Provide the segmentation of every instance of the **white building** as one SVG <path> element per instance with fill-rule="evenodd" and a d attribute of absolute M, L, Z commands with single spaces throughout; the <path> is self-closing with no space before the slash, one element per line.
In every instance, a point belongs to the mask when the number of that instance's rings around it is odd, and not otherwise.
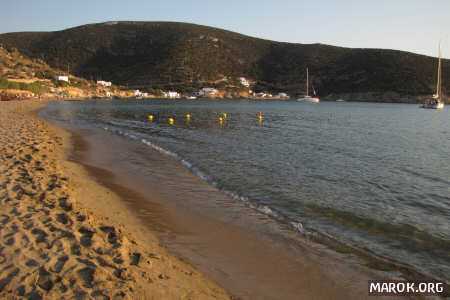
<path fill-rule="evenodd" d="M 109 87 L 113 84 L 112 83 L 108 81 L 99 80 L 98 79 L 97 84 L 100 85 L 107 87 Z"/>
<path fill-rule="evenodd" d="M 148 93 L 145 92 L 141 92 L 141 91 L 137 89 L 138 90 L 134 90 L 134 92 L 133 90 L 135 97 L 148 97 Z"/>
<path fill-rule="evenodd" d="M 250 86 L 250 84 L 248 80 L 244 77 L 239 77 L 239 78 L 241 85 L 248 87 Z"/>
<path fill-rule="evenodd" d="M 194 94 L 197 96 L 210 96 L 214 95 L 218 93 L 218 90 L 214 88 L 203 88 Z"/>
<path fill-rule="evenodd" d="M 57 80 L 60 81 L 70 82 L 69 81 L 69 77 L 67 76 L 57 76 Z"/>
<path fill-rule="evenodd" d="M 168 98 L 180 98 L 180 94 L 178 92 L 174 91 L 170 91 L 166 92 L 163 92 L 163 97 Z"/>

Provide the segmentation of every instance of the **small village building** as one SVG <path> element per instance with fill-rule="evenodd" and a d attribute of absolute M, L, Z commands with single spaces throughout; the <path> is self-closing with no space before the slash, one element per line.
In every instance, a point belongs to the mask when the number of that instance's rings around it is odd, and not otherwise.
<path fill-rule="evenodd" d="M 137 97 L 141 98 L 144 97 L 148 97 L 148 93 L 146 92 L 141 92 L 141 91 L 137 89 L 138 90 L 133 90 L 133 92 L 136 98 Z"/>
<path fill-rule="evenodd" d="M 70 82 L 69 81 L 69 77 L 67 76 L 57 76 L 57 80 L 60 81 Z"/>
<path fill-rule="evenodd" d="M 239 77 L 239 78 L 241 85 L 248 87 L 250 86 L 250 82 L 244 77 Z"/>
<path fill-rule="evenodd" d="M 206 87 L 208 88 L 203 88 L 194 94 L 197 96 L 212 96 L 217 94 L 218 92 L 218 90 L 214 88 L 210 88 Z"/>
<path fill-rule="evenodd" d="M 163 92 L 163 97 L 168 98 L 180 98 L 180 94 L 178 92 L 174 91 L 170 91 L 166 92 Z"/>
<path fill-rule="evenodd" d="M 112 83 L 108 81 L 99 80 L 98 79 L 97 84 L 100 85 L 107 87 L 109 87 L 113 84 Z"/>

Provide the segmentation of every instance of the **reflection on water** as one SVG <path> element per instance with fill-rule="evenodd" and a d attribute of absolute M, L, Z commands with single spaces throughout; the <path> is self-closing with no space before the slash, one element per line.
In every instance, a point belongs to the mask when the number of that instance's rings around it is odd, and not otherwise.
<path fill-rule="evenodd" d="M 323 236 L 380 257 L 400 263 L 404 266 L 437 278 L 449 279 L 450 269 L 450 150 L 450 114 L 448 109 L 437 111 L 419 110 L 416 105 L 323 102 L 315 105 L 286 101 L 222 101 L 206 100 L 184 101 L 149 100 L 147 101 L 72 102 L 53 104 L 45 113 L 48 117 L 75 125 L 101 128 L 152 148 L 177 161 L 196 175 L 230 196 L 296 230 L 300 230 L 311 238 Z M 138 161 L 146 157 L 145 150 L 124 159 L 136 160 L 136 168 L 143 167 Z M 153 170 L 151 176 L 159 177 L 164 184 L 177 186 L 157 170 Z M 228 115 L 221 123 L 218 119 L 224 112 Z M 258 111 L 262 112 L 262 121 L 258 121 Z M 153 122 L 147 119 L 150 114 L 154 115 Z M 174 123 L 169 125 L 168 118 L 174 118 Z"/>

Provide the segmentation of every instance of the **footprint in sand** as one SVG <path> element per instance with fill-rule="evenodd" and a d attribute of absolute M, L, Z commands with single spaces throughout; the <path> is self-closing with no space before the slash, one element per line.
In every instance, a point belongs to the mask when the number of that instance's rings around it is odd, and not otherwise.
<path fill-rule="evenodd" d="M 58 199 L 59 201 L 59 205 L 63 210 L 67 211 L 67 212 L 72 210 L 72 204 L 67 202 L 68 197 L 62 197 Z"/>
<path fill-rule="evenodd" d="M 71 254 L 78 256 L 82 255 L 81 254 L 81 249 L 79 244 L 77 243 L 75 243 L 71 245 Z"/>
<path fill-rule="evenodd" d="M 138 265 L 141 258 L 141 254 L 139 253 L 132 253 L 134 254 L 130 255 L 130 265 L 136 265 L 136 266 Z"/>
<path fill-rule="evenodd" d="M 51 279 L 51 274 L 43 267 L 42 266 L 39 270 L 39 278 L 37 284 L 39 287 L 48 292 L 49 291 L 53 288 L 54 284 L 54 283 Z"/>
<path fill-rule="evenodd" d="M 0 280 L 0 292 L 2 292 L 4 288 L 8 285 L 11 280 L 19 274 L 19 268 L 15 268 L 14 270 L 10 272 L 7 276 L 1 279 Z M 3 270 L 1 273 L 3 274 Z"/>
<path fill-rule="evenodd" d="M 34 225 L 34 224 L 33 220 L 27 220 L 23 222 L 23 227 L 26 231 L 27 230 L 31 229 Z"/>
<path fill-rule="evenodd" d="M 96 268 L 92 267 L 86 267 L 77 271 L 76 273 L 79 279 L 83 282 L 83 286 L 87 288 L 92 288 L 93 283 L 94 279 L 94 275 L 96 270 Z"/>
<path fill-rule="evenodd" d="M 92 246 L 92 238 L 95 232 L 90 230 L 85 227 L 82 227 L 78 230 L 82 235 L 80 239 L 80 244 L 85 247 L 88 248 Z"/>
<path fill-rule="evenodd" d="M 119 238 L 113 226 L 100 226 L 100 230 L 105 233 L 108 233 L 108 242 L 114 246 L 114 248 L 118 248 L 121 246 L 119 242 Z"/>
<path fill-rule="evenodd" d="M 5 242 L 5 243 L 7 246 L 11 246 L 14 245 L 15 241 L 14 237 L 12 237 L 8 238 Z"/>
<path fill-rule="evenodd" d="M 26 264 L 26 266 L 30 267 L 34 267 L 39 265 L 37 261 L 33 259 L 29 259 L 25 264 Z"/>
<path fill-rule="evenodd" d="M 4 225 L 5 225 L 10 221 L 10 217 L 7 215 L 1 215 L 0 218 L 1 216 L 2 220 L 0 220 L 0 223 Z"/>
<path fill-rule="evenodd" d="M 43 243 L 47 242 L 47 240 L 48 234 L 44 231 L 40 229 L 36 228 L 32 230 L 31 233 L 36 236 L 35 241 L 38 245 L 38 243 Z"/>
<path fill-rule="evenodd" d="M 67 223 L 70 227 L 73 223 L 72 220 L 70 218 L 67 214 L 63 213 L 59 214 L 56 215 L 56 220 L 61 223 L 65 225 L 67 225 Z"/>
<path fill-rule="evenodd" d="M 66 255 L 62 255 L 64 256 L 60 256 L 57 261 L 53 267 L 52 271 L 56 273 L 60 273 L 62 269 L 63 269 L 65 264 L 69 259 L 70 258 Z"/>

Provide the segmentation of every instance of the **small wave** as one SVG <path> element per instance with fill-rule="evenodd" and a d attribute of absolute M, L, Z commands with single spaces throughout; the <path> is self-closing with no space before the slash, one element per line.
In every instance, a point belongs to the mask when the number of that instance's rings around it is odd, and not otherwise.
<path fill-rule="evenodd" d="M 120 135 L 125 136 L 131 138 L 135 140 L 139 139 L 138 138 L 137 136 L 128 132 L 117 129 L 115 129 L 111 127 L 102 127 L 104 130 L 116 133 Z"/>
<path fill-rule="evenodd" d="M 301 234 L 306 236 L 307 234 L 306 230 L 304 228 L 302 223 L 300 222 L 290 222 L 290 223 L 294 229 L 301 233 Z"/>
<path fill-rule="evenodd" d="M 235 200 L 245 202 L 249 202 L 249 201 L 248 197 L 242 196 L 234 192 L 232 192 L 224 189 L 221 191 L 231 198 Z"/>
<path fill-rule="evenodd" d="M 192 164 L 187 161 L 183 159 L 180 161 L 183 166 L 189 169 L 193 168 L 192 167 Z"/>
<path fill-rule="evenodd" d="M 122 120 L 113 119 L 107 118 L 100 118 L 100 121 L 107 124 L 118 127 L 126 127 L 132 129 L 147 129 L 146 123 L 141 122 L 143 121 Z"/>
<path fill-rule="evenodd" d="M 141 142 L 147 145 L 161 153 L 162 153 L 177 160 L 178 160 L 178 155 L 175 153 L 158 146 L 151 142 L 145 139 L 141 139 Z"/>
<path fill-rule="evenodd" d="M 429 181 L 434 183 L 439 182 L 449 185 L 450 185 L 450 181 L 446 180 L 445 179 L 440 177 L 432 176 L 422 173 L 418 172 L 407 167 L 400 167 L 399 169 L 404 172 Z"/>
<path fill-rule="evenodd" d="M 267 215 L 276 217 L 279 215 L 267 206 L 258 206 L 256 209 L 261 212 Z"/>

